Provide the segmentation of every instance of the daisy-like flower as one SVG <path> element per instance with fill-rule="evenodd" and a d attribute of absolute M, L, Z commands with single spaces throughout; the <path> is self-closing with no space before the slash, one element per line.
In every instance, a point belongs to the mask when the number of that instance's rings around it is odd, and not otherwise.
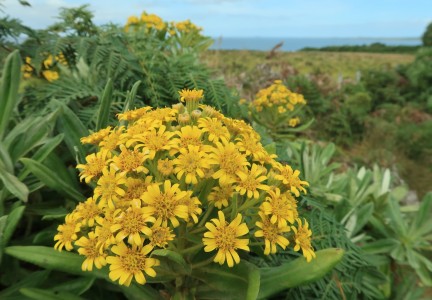
<path fill-rule="evenodd" d="M 167 176 L 171 175 L 174 169 L 174 161 L 167 158 L 163 160 L 162 159 L 158 160 L 157 169 L 163 176 Z"/>
<path fill-rule="evenodd" d="M 301 249 L 304 257 L 306 258 L 307 262 L 310 262 L 314 257 L 315 259 L 316 255 L 313 248 L 311 244 L 311 240 L 312 232 L 309 228 L 309 224 L 305 219 L 303 225 L 301 219 L 296 219 L 297 225 L 297 227 L 293 226 L 291 226 L 291 227 L 294 232 L 294 240 L 296 244 L 294 248 L 294 251 L 298 251 Z"/>
<path fill-rule="evenodd" d="M 260 209 L 264 212 L 265 215 L 271 215 L 270 220 L 271 224 L 277 224 L 277 226 L 282 227 L 287 226 L 287 221 L 293 224 L 298 214 L 296 206 L 294 204 L 292 197 L 289 192 L 281 194 L 280 189 L 276 188 L 273 192 L 273 190 L 268 191 L 269 196 L 265 198 L 267 199 L 261 205 Z"/>
<path fill-rule="evenodd" d="M 126 189 L 125 193 L 122 197 L 122 203 L 123 201 L 126 208 L 131 204 L 130 202 L 135 199 L 140 199 L 141 195 L 145 192 L 146 192 L 149 185 L 153 184 L 153 177 L 151 176 L 146 176 L 144 180 L 144 178 L 138 178 L 128 177 L 127 176 L 125 186 L 126 184 Z"/>
<path fill-rule="evenodd" d="M 122 185 L 126 183 L 125 173 L 116 173 L 116 170 L 113 168 L 108 169 L 107 167 L 103 169 L 103 174 L 97 182 L 98 186 L 94 189 L 94 198 L 96 199 L 100 196 L 99 206 L 103 208 L 107 206 L 111 209 L 115 208 L 114 202 L 119 201 L 121 197 L 125 195 L 125 191 Z"/>
<path fill-rule="evenodd" d="M 246 238 L 242 239 L 238 237 L 246 235 L 249 231 L 249 230 L 246 224 L 242 223 L 242 217 L 240 213 L 232 222 L 228 224 L 222 211 L 218 211 L 218 219 L 215 218 L 205 224 L 205 226 L 209 231 L 205 232 L 202 240 L 205 247 L 204 252 L 210 252 L 217 249 L 218 251 L 213 261 L 222 265 L 226 261 L 229 267 L 232 267 L 240 262 L 240 258 L 237 252 L 237 249 L 248 251 L 250 250 L 248 245 L 250 241 Z"/>
<path fill-rule="evenodd" d="M 125 121 L 133 121 L 140 118 L 146 114 L 146 113 L 152 109 L 151 107 L 147 106 L 148 107 L 144 107 L 137 109 L 128 111 L 117 115 L 117 116 L 120 121 L 124 120 Z"/>
<path fill-rule="evenodd" d="M 97 224 L 94 231 L 98 239 L 97 247 L 101 253 L 105 251 L 109 246 L 116 243 L 116 240 L 114 234 L 111 230 L 111 226 L 114 225 L 114 211 L 107 208 L 105 208 L 104 213 L 104 217 L 97 217 L 96 220 Z"/>
<path fill-rule="evenodd" d="M 104 168 L 109 157 L 109 152 L 106 150 L 102 150 L 99 152 L 91 154 L 85 157 L 87 164 L 78 164 L 76 168 L 81 169 L 80 176 L 80 181 L 85 180 L 86 183 L 89 183 L 93 178 L 97 178 L 101 175 Z"/>
<path fill-rule="evenodd" d="M 205 174 L 205 170 L 210 168 L 211 161 L 206 153 L 202 151 L 200 151 L 198 146 L 193 146 L 191 145 L 185 148 L 180 149 L 180 154 L 174 161 L 175 166 L 174 171 L 176 174 L 178 179 L 181 180 L 184 176 L 186 184 L 198 184 L 198 178 L 203 178 Z"/>
<path fill-rule="evenodd" d="M 173 138 L 172 141 L 173 146 L 171 150 L 170 151 L 170 155 L 174 155 L 179 152 L 181 148 L 187 148 L 189 145 L 194 146 L 203 147 L 203 143 L 201 139 L 202 131 L 196 126 L 186 126 L 179 128 L 181 129 L 175 132 L 175 133 L 178 137 Z"/>
<path fill-rule="evenodd" d="M 167 247 L 168 243 L 169 242 L 173 240 L 174 240 L 175 236 L 172 231 L 168 226 L 163 226 L 162 223 L 162 219 L 158 219 L 153 225 L 150 229 L 151 229 L 151 233 L 149 235 L 150 245 L 154 247 L 158 247 L 163 248 Z"/>
<path fill-rule="evenodd" d="M 76 219 L 75 214 L 68 214 L 65 218 L 65 224 L 59 225 L 57 229 L 59 233 L 54 236 L 54 241 L 57 241 L 54 248 L 60 251 L 64 248 L 68 251 L 70 251 L 73 249 L 72 242 L 78 239 L 77 232 L 81 231 L 80 230 L 81 225 Z"/>
<path fill-rule="evenodd" d="M 98 145 L 104 138 L 108 136 L 111 131 L 111 127 L 110 126 L 106 128 L 105 128 L 93 133 L 86 137 L 82 137 L 80 140 L 82 144 L 89 144 Z"/>
<path fill-rule="evenodd" d="M 119 127 L 119 128 L 111 130 L 110 134 L 105 137 L 99 144 L 100 148 L 105 150 L 110 151 L 117 149 L 118 146 L 124 142 L 122 138 L 122 135 L 124 131 L 124 126 Z"/>
<path fill-rule="evenodd" d="M 227 185 L 223 185 L 214 187 L 213 188 L 208 197 L 208 201 L 214 204 L 214 206 L 220 209 L 223 207 L 227 207 L 229 204 L 229 200 L 233 194 L 234 193 L 234 189 L 232 185 L 228 184 Z"/>
<path fill-rule="evenodd" d="M 82 271 L 93 271 L 93 263 L 97 269 L 101 269 L 102 267 L 106 265 L 106 259 L 105 261 L 106 254 L 99 251 L 98 242 L 98 238 L 94 232 L 89 232 L 88 237 L 82 236 L 75 244 L 81 248 L 78 249 L 78 253 L 85 256 L 86 258 L 82 264 Z"/>
<path fill-rule="evenodd" d="M 262 176 L 263 170 L 255 164 L 253 164 L 250 170 L 241 170 L 237 172 L 239 180 L 235 187 L 236 191 L 237 191 L 242 195 L 246 194 L 248 198 L 252 198 L 259 199 L 259 193 L 258 189 L 265 191 L 267 191 L 271 188 L 267 185 L 261 183 L 267 179 L 267 176 Z"/>
<path fill-rule="evenodd" d="M 187 196 L 186 196 L 179 202 L 182 204 L 188 207 L 188 219 L 185 221 L 189 222 L 189 217 L 191 217 L 194 223 L 198 223 L 198 216 L 202 213 L 201 204 L 200 200 L 196 197 L 191 197 L 192 193 L 192 192 L 189 191 Z"/>
<path fill-rule="evenodd" d="M 211 158 L 211 163 L 217 165 L 217 171 L 211 176 L 214 178 L 219 180 L 220 184 L 227 184 L 234 183 L 237 177 L 236 173 L 240 170 L 244 169 L 246 166 L 250 165 L 246 159 L 246 157 L 239 152 L 234 144 L 230 142 L 226 142 L 222 143 L 216 142 L 216 148 L 212 148 L 213 152 L 210 156 Z"/>
<path fill-rule="evenodd" d="M 153 268 L 154 267 L 160 264 L 159 260 L 147 256 L 154 248 L 150 245 L 143 246 L 141 245 L 134 245 L 130 248 L 122 242 L 121 241 L 110 249 L 116 255 L 108 256 L 106 259 L 107 263 L 110 264 L 110 271 L 109 276 L 112 281 L 117 281 L 118 279 L 120 285 L 129 286 L 133 278 L 140 284 L 145 284 L 146 280 L 144 274 L 151 277 L 155 277 L 156 273 Z"/>
<path fill-rule="evenodd" d="M 257 221 L 256 224 L 260 229 L 255 232 L 255 236 L 264 238 L 265 242 L 265 248 L 264 253 L 265 255 L 274 254 L 277 252 L 277 245 L 278 245 L 285 250 L 289 243 L 289 241 L 283 234 L 290 231 L 290 227 L 287 225 L 280 227 L 276 224 L 272 223 L 268 217 L 263 212 L 259 212 L 259 215 L 262 221 Z"/>
<path fill-rule="evenodd" d="M 198 107 L 199 102 L 203 97 L 203 90 L 199 90 L 193 89 L 194 90 L 186 89 L 181 90 L 183 91 L 179 91 L 180 97 L 181 102 L 186 102 L 186 106 L 189 113 L 190 113 Z"/>
<path fill-rule="evenodd" d="M 283 184 L 286 185 L 289 190 L 297 196 L 295 197 L 299 197 L 301 191 L 306 194 L 306 188 L 305 190 L 304 186 L 309 186 L 309 183 L 305 181 L 300 180 L 299 176 L 300 172 L 301 171 L 295 170 L 294 172 L 290 165 L 286 165 L 278 164 L 276 168 L 279 172 L 280 173 L 276 175 L 273 177 L 277 180 L 282 181 Z"/>
<path fill-rule="evenodd" d="M 147 132 L 143 134 L 139 135 L 134 139 L 128 140 L 126 144 L 127 148 L 133 144 L 136 144 L 134 149 L 138 149 L 142 148 L 143 153 L 148 153 L 148 159 L 153 159 L 158 151 L 165 150 L 170 150 L 171 148 L 172 142 L 170 142 L 170 139 L 173 134 L 172 132 L 166 132 L 166 126 L 162 125 L 158 129 L 152 128 Z"/>
<path fill-rule="evenodd" d="M 137 173 L 142 173 L 146 174 L 150 171 L 143 165 L 148 156 L 141 152 L 136 149 L 132 151 L 128 149 L 123 145 L 120 145 L 120 149 L 121 151 L 119 155 L 115 156 L 111 159 L 112 163 L 118 170 L 126 172 L 131 172 L 133 171 Z"/>
<path fill-rule="evenodd" d="M 153 216 L 157 220 L 162 219 L 162 226 L 167 226 L 168 219 L 174 227 L 178 227 L 180 224 L 177 218 L 187 220 L 188 216 L 188 206 L 181 204 L 181 199 L 187 196 L 187 192 L 179 190 L 179 184 L 172 185 L 170 180 L 165 180 L 163 187 L 163 191 L 161 191 L 158 184 L 154 184 L 148 187 L 148 190 L 141 197 L 141 199 L 146 205 L 143 210 L 147 216 Z"/>
<path fill-rule="evenodd" d="M 103 211 L 97 204 L 96 201 L 93 197 L 89 197 L 84 203 L 79 203 L 76 209 L 76 213 L 77 218 L 79 218 L 82 225 L 88 225 L 89 227 L 93 227 L 95 223 L 95 219 L 104 212 Z"/>
<path fill-rule="evenodd" d="M 146 215 L 144 210 L 141 206 L 141 200 L 133 200 L 131 206 L 125 211 L 120 213 L 120 209 L 115 212 L 114 223 L 111 227 L 111 230 L 113 233 L 118 232 L 115 236 L 117 241 L 121 241 L 127 237 L 128 239 L 128 243 L 134 245 L 141 245 L 145 238 L 140 235 L 143 234 L 147 236 L 151 234 L 151 231 L 147 224 L 156 220 L 153 217 Z M 118 217 L 115 213 L 119 213 Z"/>
<path fill-rule="evenodd" d="M 222 140 L 229 140 L 230 138 L 230 134 L 228 130 L 223 124 L 221 121 L 216 118 L 200 118 L 198 121 L 198 127 L 201 128 L 202 132 L 208 134 L 208 140 L 214 142 L 218 142 Z"/>

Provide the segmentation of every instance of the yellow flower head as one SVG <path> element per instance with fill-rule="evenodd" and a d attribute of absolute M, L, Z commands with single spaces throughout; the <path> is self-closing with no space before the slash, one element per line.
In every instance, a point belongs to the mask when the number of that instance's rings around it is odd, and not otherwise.
<path fill-rule="evenodd" d="M 203 251 L 209 252 L 216 250 L 218 251 L 214 259 L 214 261 L 222 265 L 226 261 L 228 266 L 232 267 L 240 262 L 240 258 L 236 250 L 239 249 L 249 251 L 249 240 L 246 238 L 238 238 L 247 234 L 249 230 L 246 224 L 242 223 L 242 217 L 239 213 L 236 218 L 230 223 L 227 222 L 222 211 L 218 211 L 218 218 L 213 219 L 205 224 L 205 226 L 209 231 L 204 233 L 203 243 L 205 247 Z"/>
<path fill-rule="evenodd" d="M 298 251 L 301 249 L 304 257 L 306 258 L 307 262 L 310 262 L 314 257 L 315 259 L 316 255 L 312 246 L 311 245 L 311 238 L 312 232 L 309 228 L 309 224 L 305 219 L 303 225 L 301 219 L 297 219 L 296 221 L 297 223 L 297 227 L 293 226 L 291 226 L 291 227 L 294 232 L 295 233 L 294 238 L 296 244 L 294 248 L 294 251 Z"/>

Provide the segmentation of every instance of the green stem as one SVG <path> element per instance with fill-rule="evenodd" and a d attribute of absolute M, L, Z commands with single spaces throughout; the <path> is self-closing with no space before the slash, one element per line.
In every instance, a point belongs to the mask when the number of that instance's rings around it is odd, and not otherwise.
<path fill-rule="evenodd" d="M 203 227 L 203 225 L 207 220 L 212 211 L 213 211 L 214 207 L 215 206 L 210 206 L 207 210 L 205 214 L 198 224 L 197 228 L 198 227 L 199 228 Z"/>
<path fill-rule="evenodd" d="M 210 264 L 213 262 L 214 258 L 214 256 L 213 256 L 208 259 L 197 263 L 196 264 L 192 264 L 191 267 L 193 269 L 199 268 Z"/>
<path fill-rule="evenodd" d="M 195 251 L 198 250 L 204 246 L 200 243 L 180 251 L 179 251 L 182 255 L 190 253 Z"/>

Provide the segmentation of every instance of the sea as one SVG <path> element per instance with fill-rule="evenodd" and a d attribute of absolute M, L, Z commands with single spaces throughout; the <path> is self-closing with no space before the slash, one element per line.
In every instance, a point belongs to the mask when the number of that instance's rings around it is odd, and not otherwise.
<path fill-rule="evenodd" d="M 397 45 L 416 46 L 422 43 L 420 38 L 265 38 L 261 37 L 251 38 L 219 37 L 221 38 L 214 38 L 214 43 L 210 49 L 217 50 L 249 50 L 268 51 L 278 44 L 282 42 L 283 44 L 280 50 L 285 51 L 297 51 L 303 48 L 308 47 L 319 48 L 329 46 L 360 45 L 369 45 L 375 43 L 381 43 L 394 46 Z"/>

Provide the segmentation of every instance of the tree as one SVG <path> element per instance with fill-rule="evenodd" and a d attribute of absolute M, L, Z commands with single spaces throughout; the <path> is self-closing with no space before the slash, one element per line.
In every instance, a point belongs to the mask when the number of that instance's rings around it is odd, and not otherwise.
<path fill-rule="evenodd" d="M 429 24 L 426 29 L 422 37 L 422 41 L 424 46 L 432 46 L 432 23 L 429 23 Z"/>

